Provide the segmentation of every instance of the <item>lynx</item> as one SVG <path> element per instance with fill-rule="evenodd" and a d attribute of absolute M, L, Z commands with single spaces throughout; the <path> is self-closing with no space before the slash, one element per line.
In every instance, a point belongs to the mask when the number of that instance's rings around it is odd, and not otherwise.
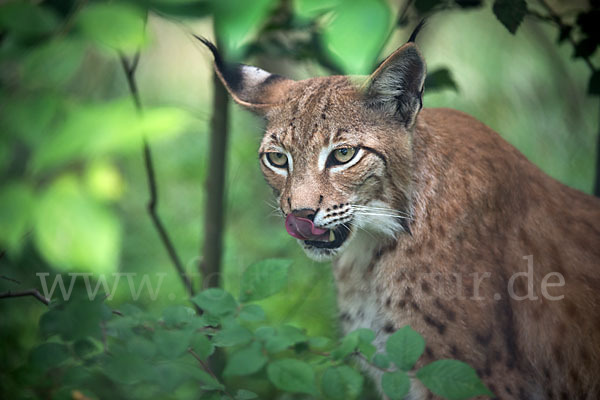
<path fill-rule="evenodd" d="M 410 41 L 394 52 L 368 77 L 331 76 L 295 81 L 251 66 L 225 64 L 213 44 L 200 38 L 213 53 L 216 71 L 235 102 L 265 118 L 268 126 L 259 148 L 260 166 L 277 199 L 289 234 L 295 238 L 310 258 L 321 261 L 331 260 L 337 287 L 341 325 L 345 331 L 367 326 L 377 333 L 375 344 L 381 349 L 392 332 L 408 324 L 427 339 L 427 348 L 417 367 L 437 359 L 454 358 L 470 364 L 498 399 L 600 399 L 600 200 L 565 186 L 542 172 L 495 132 L 472 117 L 450 109 L 421 109 L 426 67 L 412 35 Z M 411 383 L 410 399 L 435 398 L 416 380 Z M 368 371 L 377 379 L 377 370 Z"/>

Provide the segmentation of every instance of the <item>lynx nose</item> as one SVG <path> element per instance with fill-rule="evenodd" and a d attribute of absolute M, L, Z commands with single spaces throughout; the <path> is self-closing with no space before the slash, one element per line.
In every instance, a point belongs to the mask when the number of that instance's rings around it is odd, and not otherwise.
<path fill-rule="evenodd" d="M 295 217 L 300 218 L 308 219 L 314 222 L 314 218 L 316 214 L 316 211 L 312 209 L 306 208 L 302 209 L 293 210 L 292 213 Z"/>

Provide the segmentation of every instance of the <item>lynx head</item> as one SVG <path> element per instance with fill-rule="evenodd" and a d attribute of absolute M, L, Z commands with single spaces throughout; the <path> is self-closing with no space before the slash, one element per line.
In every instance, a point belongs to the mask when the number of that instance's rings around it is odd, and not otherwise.
<path fill-rule="evenodd" d="M 360 235 L 393 237 L 410 232 L 409 223 L 411 196 L 412 131 L 420 108 L 425 75 L 425 62 L 412 40 L 394 52 L 367 78 L 336 76 L 295 81 L 248 65 L 225 65 L 212 43 L 200 38 L 213 52 L 217 74 L 235 101 L 265 118 L 267 122 L 266 131 L 259 149 L 260 164 L 268 184 L 273 188 L 289 234 L 296 238 L 309 256 L 319 261 L 333 258 L 344 252 Z"/>

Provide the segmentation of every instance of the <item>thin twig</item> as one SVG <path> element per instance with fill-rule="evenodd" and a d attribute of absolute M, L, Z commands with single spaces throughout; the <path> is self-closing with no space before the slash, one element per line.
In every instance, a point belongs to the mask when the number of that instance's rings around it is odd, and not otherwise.
<path fill-rule="evenodd" d="M 207 363 L 203 360 L 201 358 L 198 354 L 194 352 L 192 348 L 188 348 L 188 352 L 196 359 L 204 370 L 206 372 L 214 379 L 218 382 L 220 382 L 218 378 L 211 369 Z M 233 398 L 231 394 L 224 390 L 224 392 L 228 397 Z"/>
<path fill-rule="evenodd" d="M 144 161 L 150 197 L 147 204 L 147 209 L 155 227 L 166 250 L 186 289 L 191 297 L 194 293 L 193 285 L 176 251 L 172 241 L 157 213 L 158 200 L 157 187 L 152 156 L 150 146 L 144 137 L 143 144 L 143 151 Z M 120 60 L 127 79 L 130 92 L 138 113 L 142 114 L 143 110 L 138 90 L 135 79 L 135 74 L 139 61 L 140 55 L 138 51 L 130 63 L 123 54 L 120 54 Z"/>
<path fill-rule="evenodd" d="M 1 275 L 0 278 L 2 278 L 3 279 L 20 285 L 22 283 L 17 280 L 13 278 L 3 275 Z"/>
<path fill-rule="evenodd" d="M 547 11 L 549 15 L 545 16 L 534 11 L 528 9 L 528 14 L 541 20 L 554 22 L 559 28 L 561 32 L 570 27 L 564 23 L 560 15 L 554 11 L 554 9 L 544 0 L 538 0 L 539 4 Z M 586 63 L 592 72 L 596 72 L 596 68 L 592 62 L 589 56 L 584 56 L 580 58 L 582 58 Z M 570 31 L 565 38 L 571 43 L 574 48 L 576 48 L 577 44 Z"/>
<path fill-rule="evenodd" d="M 50 300 L 45 297 L 36 289 L 31 289 L 27 290 L 15 292 L 11 291 L 0 293 L 0 299 L 5 298 L 21 297 L 30 296 L 34 297 L 41 302 L 46 305 L 50 305 Z"/>

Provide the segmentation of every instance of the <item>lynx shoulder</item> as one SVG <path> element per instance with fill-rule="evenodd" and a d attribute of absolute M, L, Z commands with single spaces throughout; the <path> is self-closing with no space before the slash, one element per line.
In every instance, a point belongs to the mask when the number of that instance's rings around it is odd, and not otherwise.
<path fill-rule="evenodd" d="M 600 399 L 600 200 L 570 188 L 547 176 L 492 130 L 468 115 L 449 109 L 421 109 L 426 65 L 416 45 L 410 41 L 387 58 L 370 76 L 363 79 L 337 76 L 295 81 L 250 66 L 225 64 L 212 44 L 203 40 L 214 53 L 217 73 L 235 101 L 265 118 L 268 124 L 259 149 L 261 169 L 277 197 L 287 230 L 312 259 L 332 262 L 336 280 L 341 323 L 346 331 L 365 326 L 377 332 L 376 344 L 381 347 L 391 333 L 408 324 L 428 339 L 423 363 L 447 357 L 469 362 L 499 399 Z M 420 399 L 432 396 L 414 382 L 410 398 Z"/>

